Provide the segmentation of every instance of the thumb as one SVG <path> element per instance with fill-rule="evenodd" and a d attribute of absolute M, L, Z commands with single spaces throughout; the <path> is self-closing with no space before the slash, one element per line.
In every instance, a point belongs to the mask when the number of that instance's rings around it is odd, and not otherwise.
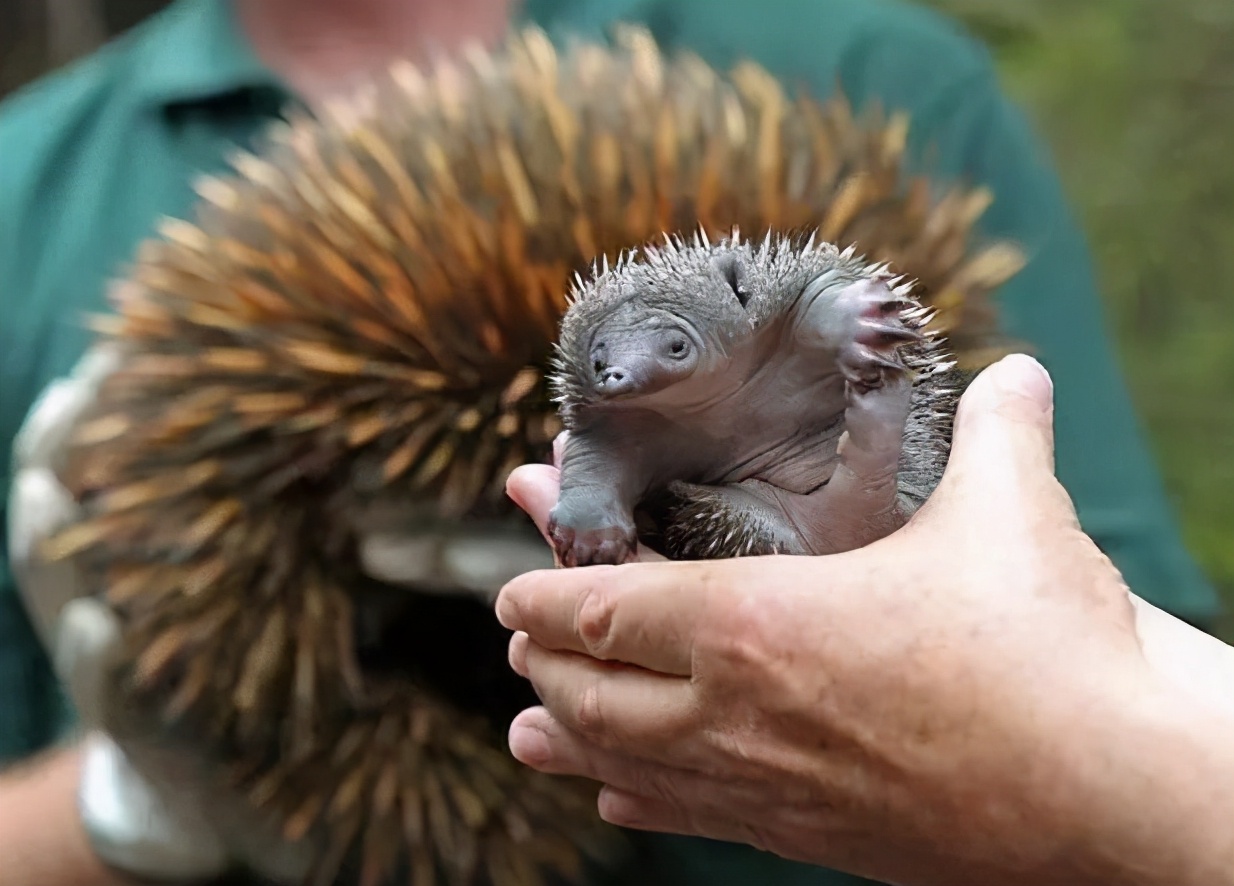
<path fill-rule="evenodd" d="M 1013 354 L 988 367 L 975 378 L 960 399 L 955 419 L 951 452 L 942 485 L 973 484 L 985 499 L 1006 506 L 1014 499 L 1026 496 L 1035 498 L 1057 486 L 1054 474 L 1053 388 L 1049 375 L 1041 364 L 1027 355 Z"/>
<path fill-rule="evenodd" d="M 552 542 L 548 530 L 548 524 L 550 512 L 557 502 L 560 491 L 560 475 L 557 467 L 538 464 L 528 464 L 516 468 L 507 478 L 507 494 L 518 506 L 530 516 L 542 536 L 551 548 Z"/>

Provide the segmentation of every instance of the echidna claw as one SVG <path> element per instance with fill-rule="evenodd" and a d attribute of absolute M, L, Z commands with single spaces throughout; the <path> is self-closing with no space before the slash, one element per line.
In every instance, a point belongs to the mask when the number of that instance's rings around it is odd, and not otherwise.
<path fill-rule="evenodd" d="M 906 366 L 897 359 L 894 350 L 889 354 L 885 354 L 858 341 L 854 341 L 845 351 L 838 361 L 838 369 L 849 385 L 860 392 L 865 392 L 882 386 L 889 374 L 899 374 L 906 371 Z"/>
<path fill-rule="evenodd" d="M 871 345 L 887 345 L 902 342 L 923 340 L 924 335 L 917 330 L 901 323 L 886 323 L 863 321 L 858 337 L 859 341 Z"/>
<path fill-rule="evenodd" d="M 886 315 L 898 314 L 916 307 L 915 303 L 909 299 L 900 297 L 896 297 L 884 301 L 878 305 L 878 311 Z"/>
<path fill-rule="evenodd" d="M 594 565 L 617 565 L 634 560 L 636 555 L 637 538 L 634 528 L 619 525 L 603 526 L 583 529 L 570 526 L 554 514 L 549 517 L 547 530 L 558 560 L 563 567 L 569 568 Z"/>

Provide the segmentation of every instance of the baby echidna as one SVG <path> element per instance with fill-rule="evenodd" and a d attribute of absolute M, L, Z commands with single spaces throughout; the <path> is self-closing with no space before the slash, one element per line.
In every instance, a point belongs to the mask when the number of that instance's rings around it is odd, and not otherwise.
<path fill-rule="evenodd" d="M 970 249 L 970 230 L 990 196 L 957 188 L 941 195 L 901 171 L 907 120 L 873 113 L 858 121 L 842 99 L 789 98 L 767 72 L 745 63 L 724 77 L 688 53 L 665 58 L 641 29 L 624 29 L 613 45 L 579 43 L 560 53 L 534 28 L 515 36 L 497 53 L 474 51 L 424 72 L 402 64 L 365 96 L 275 128 L 263 152 L 235 158 L 236 177 L 203 180 L 197 222 L 167 221 L 113 292 L 114 313 L 97 324 L 123 357 L 77 435 L 65 479 L 88 515 L 54 540 L 48 554 L 77 559 L 124 621 L 129 654 L 122 675 L 132 700 L 190 740 L 260 807 L 277 815 L 287 836 L 320 847 L 313 883 L 536 884 L 555 877 L 579 883 L 586 857 L 603 857 L 609 830 L 595 818 L 593 786 L 532 773 L 509 757 L 503 741 L 508 719 L 535 697 L 505 674 L 505 639 L 485 605 L 378 587 L 359 570 L 356 526 L 382 503 L 413 502 L 436 521 L 524 520 L 503 495 L 507 473 L 521 463 L 545 460 L 562 425 L 549 387 L 555 343 L 572 275 L 669 232 L 808 231 L 908 274 L 960 362 L 979 366 L 998 352 L 988 294 L 1019 269 L 1019 253 L 1004 244 Z M 356 627 L 372 595 L 403 601 L 395 654 L 368 656 L 357 647 Z"/>
<path fill-rule="evenodd" d="M 563 320 L 554 383 L 569 436 L 562 450 L 560 496 L 547 528 L 563 566 L 623 562 L 634 557 L 640 535 L 635 512 L 650 518 L 657 547 L 674 560 L 782 553 L 831 554 L 869 544 L 901 526 L 938 484 L 948 455 L 954 409 L 966 377 L 941 358 L 939 339 L 928 328 L 930 313 L 909 295 L 914 285 L 831 244 L 771 237 L 757 248 L 736 238 L 711 246 L 701 236 L 691 245 L 673 241 L 626 255 L 579 290 Z"/>

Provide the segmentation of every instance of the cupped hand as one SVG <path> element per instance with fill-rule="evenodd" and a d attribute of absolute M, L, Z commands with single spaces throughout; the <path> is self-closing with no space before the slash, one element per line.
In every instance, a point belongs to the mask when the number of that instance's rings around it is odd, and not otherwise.
<path fill-rule="evenodd" d="M 952 458 L 940 487 L 905 528 L 866 548 L 830 557 L 775 557 L 687 563 L 656 562 L 529 573 L 509 583 L 496 601 L 499 619 L 513 631 L 510 664 L 533 684 L 544 705 L 522 713 L 509 731 L 512 753 L 533 768 L 603 781 L 600 814 L 615 824 L 744 842 L 790 857 L 897 883 L 1227 883 L 1234 840 L 1201 824 L 1234 804 L 1231 722 L 1203 692 L 1183 693 L 1167 666 L 1173 642 L 1143 643 L 1134 600 L 1114 567 L 1081 530 L 1070 500 L 1053 475 L 1052 405 L 1049 378 L 1033 360 L 1012 356 L 980 375 L 960 402 Z M 510 494 L 541 525 L 556 495 L 553 467 L 526 467 L 511 477 Z"/>

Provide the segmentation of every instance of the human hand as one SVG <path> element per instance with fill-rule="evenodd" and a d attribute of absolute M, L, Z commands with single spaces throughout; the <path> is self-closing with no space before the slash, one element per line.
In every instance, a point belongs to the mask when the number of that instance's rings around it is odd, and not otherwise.
<path fill-rule="evenodd" d="M 14 443 L 14 479 L 9 501 L 8 544 L 16 583 L 32 621 L 77 712 L 83 737 L 78 806 L 84 828 L 97 855 L 109 865 L 132 876 L 193 881 L 217 877 L 235 866 L 245 866 L 276 882 L 299 880 L 308 856 L 302 849 L 282 841 L 273 822 L 262 819 L 242 797 L 231 794 L 203 756 L 169 739 L 161 729 L 125 704 L 112 669 L 121 645 L 121 624 L 72 562 L 45 559 L 40 552 L 44 543 L 80 517 L 80 507 L 61 480 L 69 440 L 103 382 L 118 365 L 118 354 L 104 345 L 88 351 L 69 375 L 50 384 L 31 410 Z"/>
<path fill-rule="evenodd" d="M 1124 585 L 1117 571 L 1080 528 L 1070 501 L 1053 475 L 1052 406 L 1048 378 L 1028 359 L 1014 356 L 981 374 L 961 402 L 951 463 L 937 491 L 905 528 L 865 548 L 824 558 L 780 557 L 685 563 L 649 563 L 532 573 L 513 580 L 497 599 L 498 618 L 516 633 L 509 652 L 513 668 L 531 680 L 545 706 L 522 713 L 509 732 L 514 756 L 540 770 L 603 781 L 600 814 L 615 824 L 746 842 L 785 856 L 896 883 L 1231 883 L 1234 839 L 1221 831 L 1234 803 L 1234 717 L 1219 684 L 1195 688 L 1196 668 L 1228 673 L 1228 648 L 1218 643 L 1197 656 L 1196 636 L 1170 631 Z M 510 479 L 511 495 L 541 524 L 554 498 L 551 469 L 528 467 Z"/>

